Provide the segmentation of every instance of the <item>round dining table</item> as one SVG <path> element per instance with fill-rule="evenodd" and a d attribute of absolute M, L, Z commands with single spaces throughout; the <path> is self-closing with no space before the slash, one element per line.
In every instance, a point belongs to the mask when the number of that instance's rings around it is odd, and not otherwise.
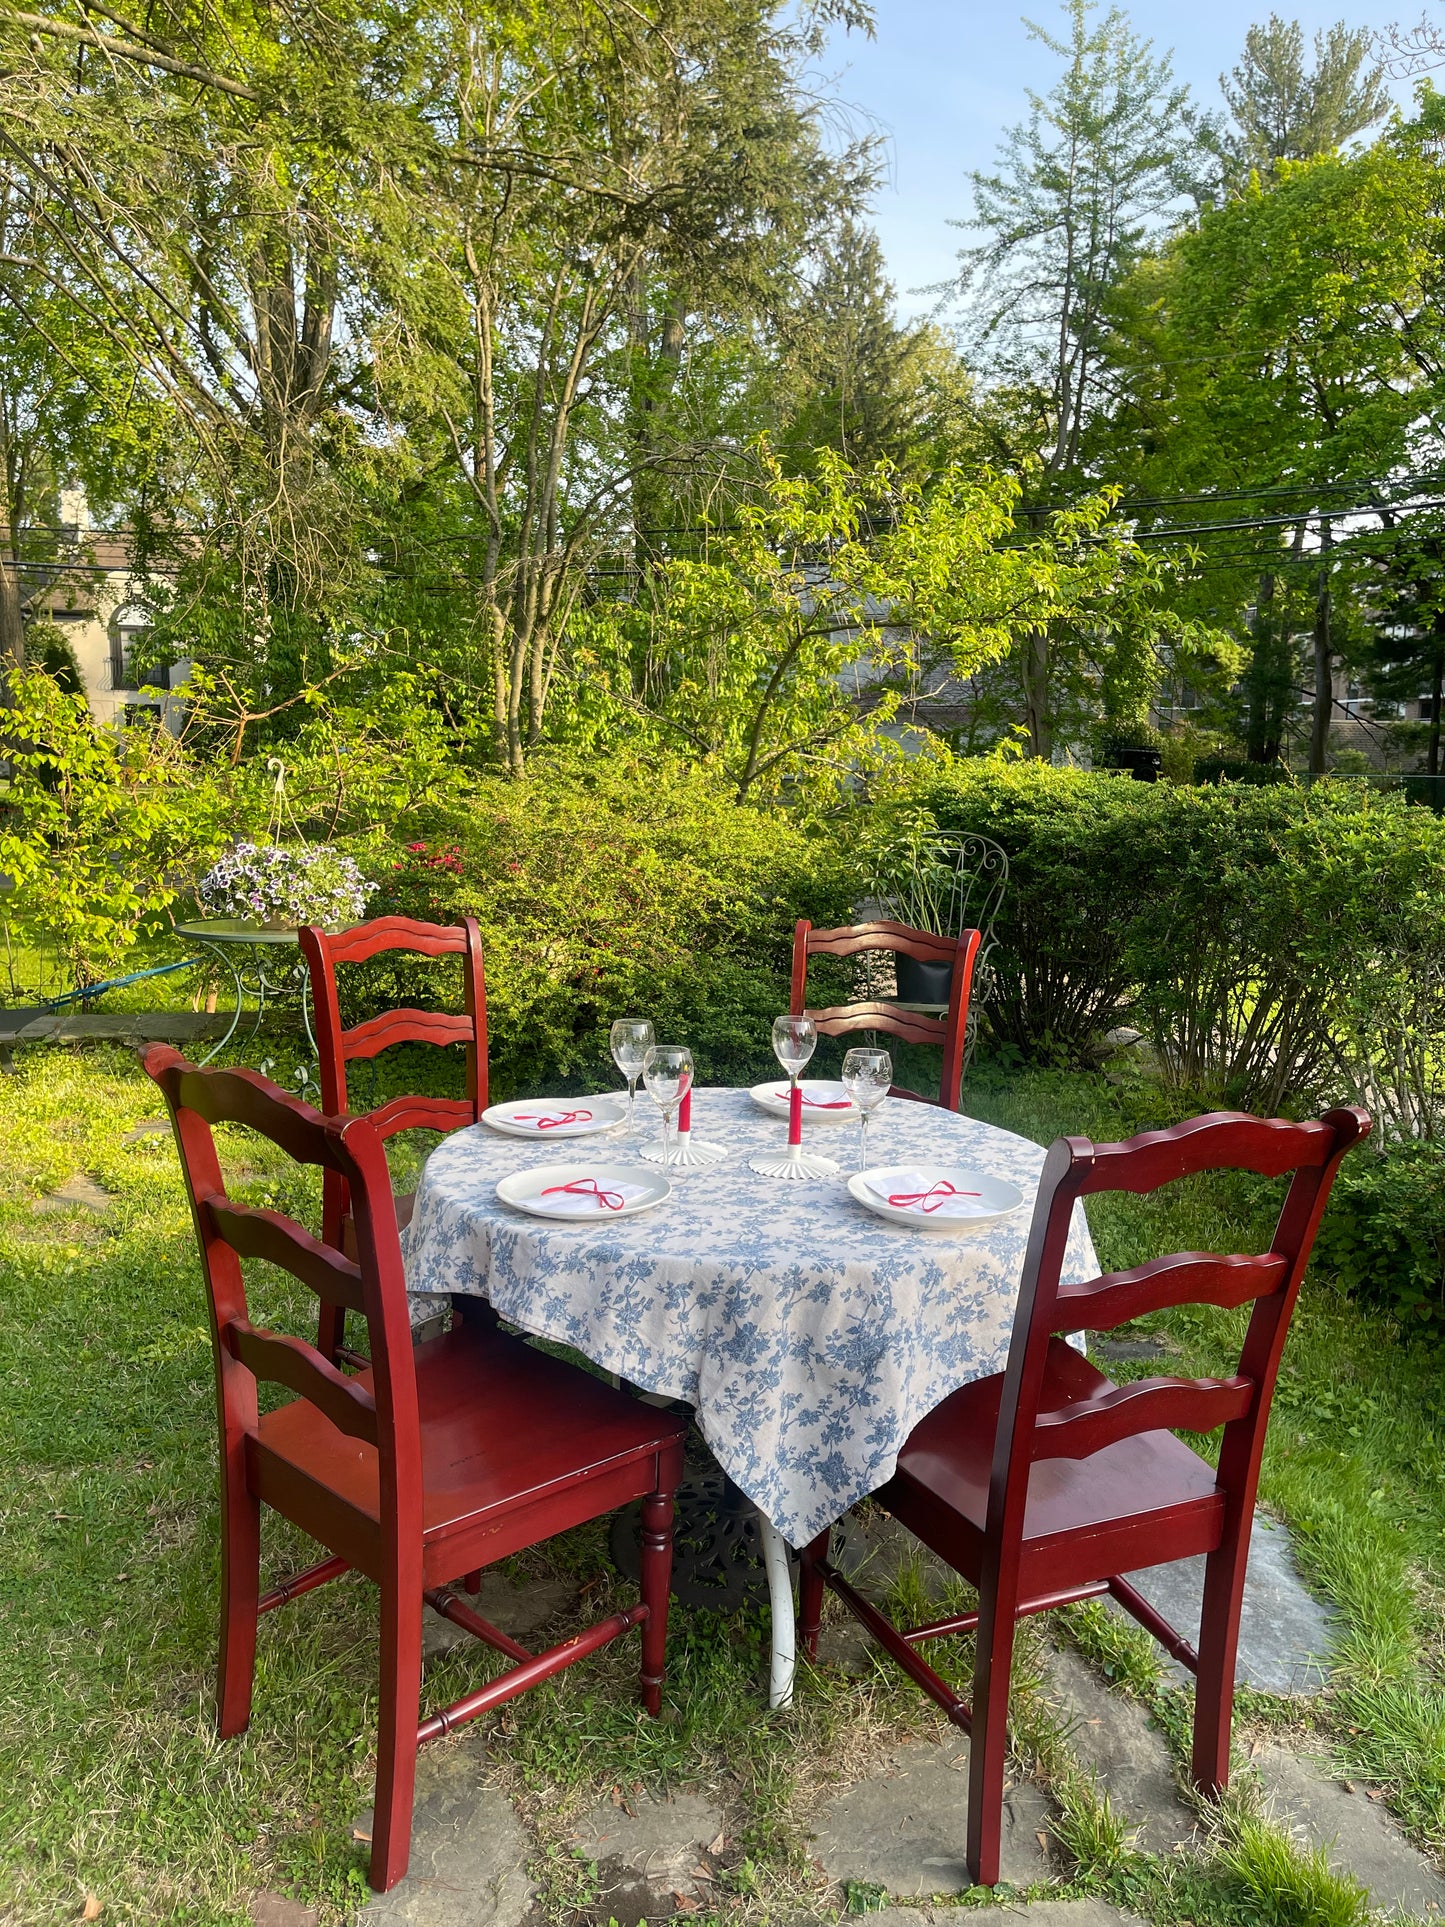
<path fill-rule="evenodd" d="M 1016 1184 L 1024 1195 L 1019 1209 L 987 1226 L 926 1229 L 877 1217 L 848 1193 L 846 1177 L 859 1167 L 856 1123 L 809 1118 L 807 1143 L 839 1161 L 838 1178 L 799 1182 L 762 1178 L 748 1167 L 753 1154 L 781 1147 L 788 1127 L 741 1090 L 702 1088 L 693 1093 L 692 1139 L 715 1143 L 728 1154 L 713 1166 L 671 1172 L 672 1192 L 658 1207 L 622 1219 L 546 1220 L 499 1201 L 497 1181 L 532 1164 L 625 1164 L 658 1135 L 659 1117 L 639 1104 L 636 1129 L 547 1143 L 500 1134 L 482 1123 L 447 1136 L 425 1163 L 403 1244 L 410 1292 L 484 1295 L 509 1325 L 564 1345 L 643 1391 L 685 1401 L 720 1467 L 758 1508 L 773 1611 L 772 1705 L 787 1704 L 793 1688 L 794 1616 L 788 1546 L 801 1547 L 893 1476 L 900 1448 L 918 1423 L 959 1386 L 1004 1367 L 1044 1149 L 1023 1137 L 928 1104 L 888 1098 L 869 1126 L 869 1166 L 961 1165 Z M 1081 1208 L 1076 1211 L 1061 1280 L 1081 1283 L 1099 1271 Z"/>

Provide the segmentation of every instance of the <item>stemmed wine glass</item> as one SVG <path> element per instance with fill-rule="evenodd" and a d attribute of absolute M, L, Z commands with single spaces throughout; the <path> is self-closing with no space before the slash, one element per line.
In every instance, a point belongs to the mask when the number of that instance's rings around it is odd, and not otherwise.
<path fill-rule="evenodd" d="M 838 1168 L 832 1159 L 803 1151 L 801 1140 L 799 1074 L 812 1058 L 817 1042 L 816 1020 L 806 1015 L 786 1015 L 776 1018 L 772 1027 L 772 1044 L 778 1060 L 789 1077 L 789 1139 L 785 1154 L 764 1153 L 750 1160 L 750 1168 L 764 1176 L 792 1179 L 812 1179 L 835 1176 Z"/>
<path fill-rule="evenodd" d="M 785 1015 L 775 1019 L 772 1028 L 772 1044 L 778 1060 L 790 1077 L 790 1088 L 797 1085 L 799 1074 L 812 1058 L 817 1045 L 817 1032 L 815 1020 L 807 1015 Z"/>
<path fill-rule="evenodd" d="M 691 1051 L 685 1047 L 651 1045 L 645 1053 L 642 1069 L 645 1088 L 663 1113 L 663 1163 L 665 1168 L 671 1168 L 671 1118 L 683 1095 L 691 1088 L 693 1077 L 693 1060 Z"/>
<path fill-rule="evenodd" d="M 630 1133 L 634 1126 L 636 1081 L 643 1071 L 646 1053 L 654 1042 L 654 1026 L 648 1020 L 617 1020 L 611 1025 L 610 1046 L 615 1063 L 627 1082 L 629 1102 L 628 1111 L 628 1128 Z"/>
<path fill-rule="evenodd" d="M 848 1095 L 858 1107 L 860 1127 L 860 1170 L 867 1169 L 867 1131 L 870 1114 L 887 1096 L 893 1080 L 893 1068 L 890 1054 L 882 1049 L 855 1048 L 848 1051 L 843 1060 L 841 1080 Z"/>

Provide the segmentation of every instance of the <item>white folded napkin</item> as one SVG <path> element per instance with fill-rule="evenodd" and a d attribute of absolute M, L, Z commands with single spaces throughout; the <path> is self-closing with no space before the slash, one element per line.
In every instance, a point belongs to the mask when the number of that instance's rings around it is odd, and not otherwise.
<path fill-rule="evenodd" d="M 867 1181 L 869 1191 L 896 1209 L 938 1220 L 964 1219 L 992 1215 L 993 1209 L 980 1196 L 951 1190 L 952 1180 L 945 1178 L 936 1170 L 906 1168 L 889 1171 L 886 1184 L 881 1185 L 871 1177 Z"/>
<path fill-rule="evenodd" d="M 597 1188 L 610 1203 L 604 1203 L 594 1190 L 586 1189 L 569 1190 L 558 1187 L 549 1187 L 544 1194 L 534 1194 L 535 1201 L 556 1215 L 604 1221 L 618 1216 L 622 1206 L 631 1204 L 651 1194 L 652 1187 L 647 1184 L 597 1181 Z M 581 1185 L 590 1181 L 580 1179 L 572 1181 L 574 1185 Z"/>

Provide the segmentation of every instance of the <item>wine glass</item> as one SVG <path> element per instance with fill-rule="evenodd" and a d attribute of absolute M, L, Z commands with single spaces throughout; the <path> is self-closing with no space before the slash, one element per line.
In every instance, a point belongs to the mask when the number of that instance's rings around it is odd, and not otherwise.
<path fill-rule="evenodd" d="M 635 1093 L 636 1082 L 643 1069 L 646 1053 L 654 1042 L 654 1027 L 648 1020 L 617 1020 L 611 1025 L 610 1046 L 613 1059 L 627 1083 L 629 1100 L 628 1113 L 628 1132 L 634 1127 Z"/>
<path fill-rule="evenodd" d="M 817 1041 L 816 1021 L 811 1017 L 803 1015 L 785 1015 L 775 1019 L 772 1028 L 772 1044 L 778 1060 L 789 1076 L 791 1085 L 796 1086 L 799 1074 L 813 1056 Z"/>
<path fill-rule="evenodd" d="M 882 1049 L 855 1048 L 849 1050 L 844 1057 L 841 1076 L 844 1089 L 859 1109 L 860 1135 L 860 1170 L 867 1169 L 867 1131 L 870 1114 L 886 1097 L 892 1084 L 893 1068 L 890 1054 Z"/>
<path fill-rule="evenodd" d="M 683 1047 L 652 1045 L 645 1053 L 642 1069 L 645 1088 L 663 1113 L 663 1168 L 671 1168 L 671 1123 L 672 1115 L 682 1097 L 691 1087 L 693 1079 L 693 1062 L 691 1050 Z"/>

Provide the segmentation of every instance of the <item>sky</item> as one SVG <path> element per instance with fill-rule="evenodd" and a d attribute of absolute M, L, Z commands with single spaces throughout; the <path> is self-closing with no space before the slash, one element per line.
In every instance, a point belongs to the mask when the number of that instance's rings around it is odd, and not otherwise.
<path fill-rule="evenodd" d="M 969 170 L 991 168 L 1004 131 L 1027 115 L 1026 89 L 1046 92 L 1058 70 L 1058 60 L 1029 35 L 1014 4 L 989 5 L 987 0 L 876 0 L 877 37 L 835 34 L 825 65 L 857 128 L 872 126 L 887 136 L 888 171 L 873 214 L 904 317 L 928 312 L 935 298 L 910 292 L 949 277 L 964 236 L 947 224 L 970 211 Z M 1138 34 L 1153 40 L 1156 51 L 1173 50 L 1175 73 L 1211 111 L 1221 108 L 1218 77 L 1239 62 L 1247 27 L 1273 12 L 1300 20 L 1308 36 L 1344 17 L 1348 25 L 1381 28 L 1401 19 L 1413 24 L 1421 15 L 1419 0 L 1275 0 L 1138 0 L 1126 10 Z M 1063 16 L 1055 0 L 1041 0 L 1027 9 L 1030 17 L 1061 34 Z M 1396 93 L 1408 100 L 1410 88 L 1401 84 Z"/>

